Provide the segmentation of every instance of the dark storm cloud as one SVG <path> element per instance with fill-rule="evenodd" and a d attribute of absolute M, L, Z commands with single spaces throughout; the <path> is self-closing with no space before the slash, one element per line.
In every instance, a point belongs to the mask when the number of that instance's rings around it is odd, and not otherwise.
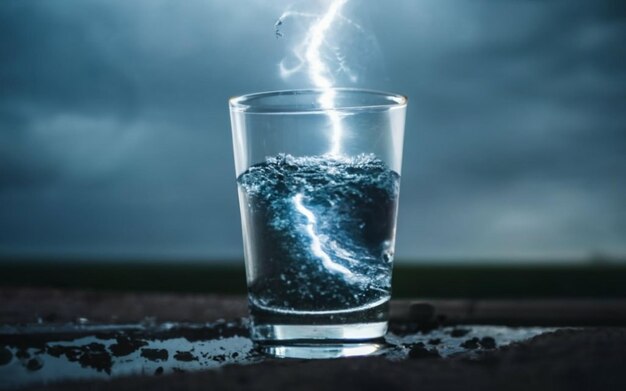
<path fill-rule="evenodd" d="M 0 150 L 3 169 L 0 173 L 0 185 L 3 190 L 13 186 L 33 186 L 39 183 L 46 184 L 64 177 L 63 158 L 76 152 L 73 148 L 77 137 L 90 138 L 89 129 L 77 129 L 80 125 L 67 120 L 72 116 L 92 122 L 105 118 L 130 118 L 133 110 L 133 91 L 128 78 L 104 52 L 98 42 L 92 39 L 94 26 L 106 24 L 111 18 L 110 12 L 100 12 L 98 20 L 87 19 L 61 9 L 55 10 L 51 14 L 47 6 L 33 2 L 7 2 L 0 7 L 0 56 L 2 63 L 0 74 L 0 107 L 1 117 Z M 60 143 L 66 143 L 67 151 L 62 150 Z M 59 152 L 60 156 L 54 153 L 55 148 Z M 66 124 L 59 124 L 59 119 Z"/>
<path fill-rule="evenodd" d="M 26 0 L 0 3 L 0 251 L 19 253 L 106 255 L 127 254 L 217 258 L 242 256 L 227 104 L 229 95 L 304 85 L 304 80 L 281 81 L 276 64 L 285 56 L 288 39 L 276 40 L 273 23 L 290 2 L 250 1 L 244 5 L 227 1 L 83 1 L 43 2 Z M 437 0 L 369 2 L 353 0 L 353 8 L 377 37 L 387 74 L 376 68 L 358 86 L 403 92 L 410 96 L 397 246 L 398 258 L 507 256 L 532 257 L 584 256 L 593 251 L 626 255 L 626 184 L 622 179 L 626 171 L 626 55 L 622 37 L 626 36 L 626 4 L 613 1 L 486 1 Z"/>
<path fill-rule="evenodd" d="M 3 3 L 0 7 L 3 67 L 0 71 L 0 128 L 0 197 L 1 205 L 0 248 L 21 251 L 81 252 L 105 256 L 112 253 L 181 254 L 185 256 L 218 256 L 239 252 L 240 234 L 234 191 L 232 159 L 226 100 L 239 80 L 246 85 L 251 76 L 241 68 L 245 55 L 224 55 L 232 40 L 224 20 L 224 3 L 197 2 L 182 6 L 167 2 L 135 2 L 128 4 L 91 1 L 53 4 L 26 1 Z M 237 72 L 236 77 L 225 78 L 226 72 Z"/>
<path fill-rule="evenodd" d="M 383 28 L 381 45 L 395 61 L 389 64 L 391 74 L 403 76 L 390 80 L 396 90 L 405 89 L 412 99 L 408 121 L 402 201 L 398 242 L 406 243 L 405 252 L 444 257 L 519 255 L 517 256 L 582 257 L 594 250 L 623 255 L 626 235 L 622 222 L 626 217 L 622 200 L 626 195 L 625 185 L 619 179 L 626 171 L 624 120 L 626 96 L 626 58 L 621 40 L 625 33 L 624 10 L 613 3 L 489 1 L 467 3 L 425 1 L 413 3 L 399 1 L 379 10 L 384 21 L 393 12 L 399 23 Z M 412 45 L 390 45 L 402 33 Z M 407 188 L 416 196 L 406 198 Z M 409 24 L 415 27 L 410 30 L 400 28 Z"/>
<path fill-rule="evenodd" d="M 91 114 L 101 113 L 122 115 L 132 109 L 134 97 L 129 78 L 119 67 L 119 56 L 124 54 L 125 45 L 121 45 L 113 51 L 106 50 L 116 38 L 114 16 L 110 10 L 91 7 L 90 11 L 98 14 L 98 18 L 90 17 L 90 12 L 68 2 L 56 5 L 27 2 L 8 2 L 2 5 L 0 12 L 1 38 L 0 55 L 3 60 L 0 81 L 4 87 L 0 93 L 1 101 L 16 112 L 26 116 L 33 115 L 28 111 L 33 109 L 51 112 L 59 110 L 75 110 Z"/>

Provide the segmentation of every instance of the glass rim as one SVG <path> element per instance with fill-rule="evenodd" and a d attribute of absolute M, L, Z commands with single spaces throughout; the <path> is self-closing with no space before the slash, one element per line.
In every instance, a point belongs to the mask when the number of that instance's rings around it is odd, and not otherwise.
<path fill-rule="evenodd" d="M 328 89 L 314 88 L 308 88 L 306 89 L 290 89 L 260 92 L 247 94 L 231 97 L 228 102 L 231 112 L 239 112 L 255 114 L 305 114 L 326 113 L 330 111 L 349 111 L 372 110 L 387 110 L 395 108 L 405 107 L 408 102 L 408 97 L 401 94 L 371 89 L 353 88 L 332 88 Z M 324 108 L 317 104 L 307 107 L 296 104 L 289 105 L 289 104 L 277 106 L 273 108 L 269 105 L 263 105 L 265 101 L 270 98 L 282 96 L 320 95 L 330 90 L 337 93 L 350 94 L 357 94 L 365 96 L 377 97 L 381 99 L 381 103 L 353 104 L 345 104 L 330 108 Z"/>

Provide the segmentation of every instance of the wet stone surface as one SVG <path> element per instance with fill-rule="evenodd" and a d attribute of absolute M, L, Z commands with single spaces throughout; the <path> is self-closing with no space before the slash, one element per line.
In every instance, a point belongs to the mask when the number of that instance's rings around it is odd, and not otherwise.
<path fill-rule="evenodd" d="M 621 316 L 626 303 L 618 302 L 605 307 L 606 301 L 494 302 L 463 300 L 392 302 L 390 330 L 377 352 L 367 357 L 325 360 L 278 359 L 267 355 L 248 339 L 246 298 L 208 295 L 74 291 L 50 289 L 6 289 L 0 291 L 0 389 L 59 390 L 169 390 L 173 389 L 246 391 L 283 389 L 296 390 L 338 389 L 345 391 L 418 389 L 422 391 L 467 389 L 493 390 L 626 390 L 626 377 L 623 370 L 626 359 L 626 324 Z M 173 357 L 179 352 L 190 352 L 193 360 L 181 361 Z M 555 325 L 562 328 L 519 327 L 529 325 Z M 496 324 L 516 327 L 478 326 L 474 324 Z M 469 340 L 472 350 L 461 346 Z M 569 310 L 555 313 L 555 308 Z M 222 318 L 239 320 L 227 322 Z"/>
<path fill-rule="evenodd" d="M 204 324 L 166 323 L 158 324 L 96 325 L 75 324 L 67 325 L 44 325 L 8 326 L 0 327 L 0 388 L 11 388 L 70 380 L 89 379 L 104 379 L 132 375 L 150 376 L 172 373 L 191 372 L 220 367 L 229 364 L 243 365 L 271 361 L 285 361 L 267 355 L 249 339 L 247 319 L 228 322 L 224 321 Z M 416 325 L 402 324 L 392 324 L 382 347 L 376 354 L 390 361 L 445 359 L 463 357 L 471 358 L 477 355 L 514 342 L 527 340 L 533 337 L 554 330 L 546 328 L 516 328 L 488 326 L 474 326 L 461 329 L 450 327 L 439 327 L 422 329 Z"/>

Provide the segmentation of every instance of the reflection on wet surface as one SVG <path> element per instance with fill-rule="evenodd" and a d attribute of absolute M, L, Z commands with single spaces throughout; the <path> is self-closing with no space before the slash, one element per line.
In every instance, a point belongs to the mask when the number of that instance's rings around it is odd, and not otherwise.
<path fill-rule="evenodd" d="M 0 326 L 0 388 L 4 389 L 69 380 L 105 378 L 133 375 L 158 375 L 175 372 L 195 371 L 219 367 L 228 364 L 250 364 L 285 357 L 308 358 L 343 357 L 372 354 L 394 360 L 448 357 L 463 355 L 472 356 L 482 351 L 491 350 L 553 330 L 553 328 L 515 328 L 495 326 L 466 326 L 462 328 L 446 327 L 430 329 L 419 329 L 405 325 L 393 325 L 385 339 L 375 343 L 323 346 L 284 346 L 258 347 L 249 339 L 247 319 L 230 322 L 218 322 L 207 324 L 163 323 L 157 324 L 149 320 L 141 324 L 123 325 L 90 325 L 86 320 L 68 325 L 46 325 Z"/>

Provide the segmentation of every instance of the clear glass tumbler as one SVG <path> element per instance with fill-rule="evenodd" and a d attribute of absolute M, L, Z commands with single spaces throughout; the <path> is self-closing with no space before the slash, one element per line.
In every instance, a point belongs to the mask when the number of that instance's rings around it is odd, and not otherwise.
<path fill-rule="evenodd" d="M 358 89 L 311 89 L 258 93 L 232 98 L 230 105 L 235 162 L 240 205 L 253 340 L 268 344 L 358 343 L 382 337 L 386 333 L 388 305 L 391 293 L 391 280 L 407 98 L 401 95 Z"/>

